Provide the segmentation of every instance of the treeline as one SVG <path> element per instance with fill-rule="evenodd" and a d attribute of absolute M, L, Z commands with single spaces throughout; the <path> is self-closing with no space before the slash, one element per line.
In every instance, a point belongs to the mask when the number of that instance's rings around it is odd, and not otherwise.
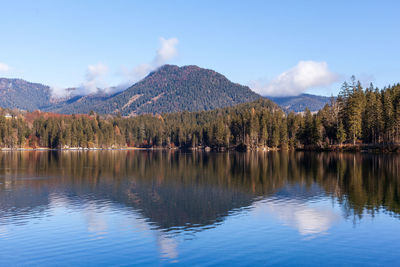
<path fill-rule="evenodd" d="M 218 150 L 229 149 L 286 148 L 304 148 L 317 149 L 344 145 L 372 144 L 381 145 L 396 144 L 400 142 L 400 83 L 380 90 L 371 86 L 365 89 L 353 77 L 350 83 L 345 82 L 337 99 L 332 98 L 331 103 L 314 115 L 308 110 L 301 114 L 291 113 L 287 114 L 271 101 L 264 99 L 227 108 L 198 112 L 167 113 L 160 115 L 142 115 L 128 118 L 119 116 L 101 116 L 92 112 L 88 115 L 40 115 L 31 120 L 27 119 L 29 113 L 8 118 L 0 115 L 0 141 L 2 147 L 45 147 L 52 148 L 81 147 L 90 148 L 149 147 L 210 148 Z"/>
<path fill-rule="evenodd" d="M 344 81 L 337 100 L 326 106 L 313 117 L 313 123 L 318 126 L 319 132 L 311 143 L 320 145 L 347 144 L 364 144 L 385 145 L 398 144 L 400 140 L 400 83 L 380 90 L 371 84 L 368 88 L 364 89 L 359 81 L 357 83 L 353 75 L 350 83 Z"/>

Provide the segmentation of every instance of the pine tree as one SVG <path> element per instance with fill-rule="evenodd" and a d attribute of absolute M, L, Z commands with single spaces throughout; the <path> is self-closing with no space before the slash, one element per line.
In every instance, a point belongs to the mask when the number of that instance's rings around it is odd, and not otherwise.
<path fill-rule="evenodd" d="M 347 138 L 343 123 L 341 122 L 343 121 L 339 121 L 339 123 L 337 133 L 336 139 L 337 139 L 339 144 L 342 145 L 346 139 Z"/>
<path fill-rule="evenodd" d="M 394 118 L 393 105 L 392 98 L 391 94 L 389 90 L 384 90 L 384 92 L 382 92 L 383 111 L 384 131 L 384 139 L 385 143 L 387 143 L 393 141 L 392 136 L 393 138 Z"/>
<path fill-rule="evenodd" d="M 376 138 L 376 131 L 375 133 L 376 127 L 375 123 L 376 121 L 376 111 L 377 101 L 375 93 L 373 91 L 373 86 L 371 83 L 370 89 L 369 87 L 366 91 L 366 104 L 362 119 L 363 122 L 362 127 L 362 134 L 364 142 L 370 143 L 375 142 Z"/>

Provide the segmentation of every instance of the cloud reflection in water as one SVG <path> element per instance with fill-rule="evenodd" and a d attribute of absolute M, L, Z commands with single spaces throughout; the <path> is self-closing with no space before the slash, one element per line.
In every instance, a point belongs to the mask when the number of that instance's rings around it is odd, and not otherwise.
<path fill-rule="evenodd" d="M 317 235 L 324 234 L 336 223 L 341 219 L 340 215 L 336 213 L 330 207 L 314 206 L 310 203 L 297 200 L 282 200 L 276 201 L 272 199 L 268 199 L 267 201 L 260 201 L 255 203 L 253 212 L 255 215 L 259 215 L 263 213 L 267 213 L 272 215 L 284 223 L 283 224 L 298 230 L 299 234 L 304 236 L 313 237 Z"/>

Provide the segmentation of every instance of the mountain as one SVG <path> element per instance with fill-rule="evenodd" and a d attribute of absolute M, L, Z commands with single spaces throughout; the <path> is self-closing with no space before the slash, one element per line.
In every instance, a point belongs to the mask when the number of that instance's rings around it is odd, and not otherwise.
<path fill-rule="evenodd" d="M 70 102 L 59 107 L 51 109 L 51 111 L 62 113 L 87 113 L 91 110 L 103 114 L 113 114 L 120 113 L 123 115 L 134 115 L 146 113 L 158 113 L 182 111 L 194 111 L 209 110 L 222 107 L 232 106 L 236 104 L 252 101 L 261 97 L 246 86 L 231 82 L 224 76 L 212 70 L 201 68 L 197 66 L 186 66 L 180 67 L 173 65 L 165 65 L 151 73 L 142 80 L 123 91 L 112 95 L 102 94 L 96 94 L 78 98 L 74 101 L 68 100 Z"/>
<path fill-rule="evenodd" d="M 302 94 L 297 96 L 279 97 L 267 97 L 276 103 L 282 108 L 289 111 L 299 112 L 303 112 L 307 107 L 311 111 L 317 111 L 323 108 L 327 104 L 331 102 L 331 97 L 321 96 L 309 94 Z"/>
<path fill-rule="evenodd" d="M 0 106 L 4 108 L 14 108 L 32 111 L 37 109 L 41 109 L 45 108 L 50 105 L 51 97 L 51 92 L 50 87 L 42 84 L 28 82 L 21 79 L 16 79 L 0 78 Z"/>
<path fill-rule="evenodd" d="M 30 111 L 39 110 L 66 114 L 81 113 L 87 113 L 92 110 L 101 114 L 112 114 L 133 115 L 147 113 L 158 113 L 182 111 L 199 111 L 232 106 L 238 104 L 252 101 L 262 97 L 245 86 L 231 82 L 224 76 L 212 70 L 201 68 L 193 65 L 180 67 L 173 65 L 165 65 L 150 74 L 142 80 L 123 91 L 116 93 L 109 93 L 105 90 L 100 90 L 96 93 L 83 96 L 78 94 L 76 88 L 66 89 L 67 94 L 62 98 L 52 97 L 50 87 L 42 84 L 28 82 L 20 79 L 12 79 L 0 78 L 0 106 L 6 108 L 16 108 Z M 282 108 L 290 111 L 301 112 L 307 107 L 312 111 L 316 111 L 322 108 L 325 104 L 330 102 L 330 97 L 319 96 L 307 94 L 302 94 L 298 96 L 284 97 L 268 97 Z"/>
<path fill-rule="evenodd" d="M 66 97 L 60 98 L 52 98 L 52 104 L 46 108 L 42 109 L 43 111 L 59 113 L 66 114 L 87 113 L 93 110 L 97 110 L 94 106 L 101 106 L 106 100 L 110 99 L 113 95 L 101 90 L 100 89 L 97 93 L 93 93 L 88 95 L 78 95 L 72 94 Z"/>

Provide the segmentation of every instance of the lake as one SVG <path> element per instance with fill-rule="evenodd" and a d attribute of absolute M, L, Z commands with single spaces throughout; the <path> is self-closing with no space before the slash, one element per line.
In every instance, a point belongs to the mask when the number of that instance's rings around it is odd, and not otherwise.
<path fill-rule="evenodd" d="M 148 265 L 207 266 L 262 265 L 380 265 L 400 265 L 400 156 L 395 154 L 312 153 L 300 152 L 238 153 L 188 153 L 161 151 L 35 151 L 31 152 L 0 152 L 0 266 L 29 265 L 51 266 Z"/>

